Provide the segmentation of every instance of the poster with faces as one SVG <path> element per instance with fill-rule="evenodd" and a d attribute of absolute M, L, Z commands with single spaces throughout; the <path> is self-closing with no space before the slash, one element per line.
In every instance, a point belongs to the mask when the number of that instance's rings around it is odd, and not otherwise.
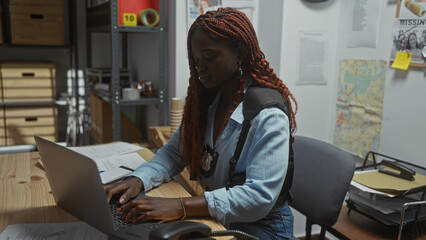
<path fill-rule="evenodd" d="M 256 8 L 257 2 L 259 0 L 187 0 L 187 19 L 188 31 L 192 24 L 200 14 L 203 14 L 211 10 L 216 10 L 221 7 L 231 7 L 239 10 L 245 13 L 250 20 L 254 26 L 256 25 L 254 19 L 254 12 Z"/>
<path fill-rule="evenodd" d="M 188 11 L 187 13 L 187 17 L 188 31 L 192 24 L 200 14 L 204 14 L 206 12 L 210 10 L 215 10 L 222 6 L 222 0 L 187 0 L 187 7 Z"/>
<path fill-rule="evenodd" d="M 424 59 L 423 52 L 426 47 L 426 0 L 398 0 L 397 12 L 393 30 L 393 43 L 391 53 L 391 60 L 394 60 L 398 51 L 403 52 L 412 53 L 411 63 L 415 63 L 415 66 L 424 66 Z"/>

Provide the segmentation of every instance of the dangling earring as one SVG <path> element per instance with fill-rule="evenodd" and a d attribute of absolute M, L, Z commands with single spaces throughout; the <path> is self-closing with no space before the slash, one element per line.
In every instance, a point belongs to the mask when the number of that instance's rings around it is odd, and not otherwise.
<path fill-rule="evenodd" d="M 243 77 L 243 71 L 240 65 L 239 67 L 240 77 Z"/>

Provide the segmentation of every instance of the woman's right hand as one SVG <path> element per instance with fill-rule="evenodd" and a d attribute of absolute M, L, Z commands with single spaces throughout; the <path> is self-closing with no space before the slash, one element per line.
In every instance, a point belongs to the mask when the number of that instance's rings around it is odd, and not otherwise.
<path fill-rule="evenodd" d="M 139 193 L 143 187 L 143 183 L 139 178 L 135 177 L 131 177 L 123 181 L 119 182 L 118 182 L 104 186 L 104 189 L 107 196 L 107 199 L 108 203 L 109 203 L 113 195 L 122 193 L 118 201 L 122 204 L 126 203 L 128 200 L 135 196 L 139 194 Z"/>

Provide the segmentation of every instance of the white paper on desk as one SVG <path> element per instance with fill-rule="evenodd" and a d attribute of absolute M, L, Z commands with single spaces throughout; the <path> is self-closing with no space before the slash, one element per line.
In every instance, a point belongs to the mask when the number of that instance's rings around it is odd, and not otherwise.
<path fill-rule="evenodd" d="M 99 171 L 106 171 L 122 166 L 129 167 L 127 168 L 135 169 L 140 165 L 146 162 L 140 155 L 135 152 L 133 153 L 129 153 L 121 155 L 118 155 L 107 157 L 97 159 L 93 159 L 97 165 Z"/>
<path fill-rule="evenodd" d="M 94 228 L 84 222 L 71 222 L 67 223 L 54 223 L 32 224 L 21 224 L 9 225 L 0 235 L 0 240 L 20 240 L 24 239 L 41 240 L 54 240 L 58 239 L 65 240 L 104 240 L 108 239 L 108 236 Z"/>
<path fill-rule="evenodd" d="M 104 184 L 107 184 L 122 178 L 126 176 L 131 173 L 133 172 L 131 171 L 123 168 L 117 167 L 118 168 L 113 168 L 107 171 L 103 172 L 100 173 L 101 182 Z"/>
<path fill-rule="evenodd" d="M 93 159 L 97 159 L 115 155 L 119 155 L 134 152 L 145 149 L 136 145 L 124 142 L 117 142 L 115 143 L 106 144 L 100 145 L 90 146 L 74 147 L 70 147 L 68 148 L 83 155 Z"/>
<path fill-rule="evenodd" d="M 351 185 L 357 188 L 362 191 L 375 194 L 386 196 L 391 198 L 397 196 L 395 195 L 389 194 L 379 191 L 373 189 L 365 186 L 361 184 L 357 183 L 357 182 L 352 180 L 350 184 Z"/>

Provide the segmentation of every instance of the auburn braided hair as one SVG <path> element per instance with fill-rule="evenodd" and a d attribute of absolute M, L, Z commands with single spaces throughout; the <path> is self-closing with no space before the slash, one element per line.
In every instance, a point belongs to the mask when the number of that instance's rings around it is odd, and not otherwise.
<path fill-rule="evenodd" d="M 279 90 L 284 98 L 289 102 L 289 118 L 292 134 L 296 130 L 295 111 L 294 112 L 290 99 L 294 103 L 297 110 L 297 104 L 294 97 L 287 87 L 276 75 L 266 59 L 264 54 L 260 49 L 255 31 L 250 21 L 245 14 L 237 10 L 230 8 L 220 8 L 215 11 L 211 11 L 199 16 L 191 26 L 188 33 L 187 44 L 190 72 L 189 84 L 185 101 L 184 113 L 181 128 L 180 142 L 183 140 L 183 158 L 190 171 L 191 180 L 200 180 L 200 165 L 207 121 L 207 112 L 209 107 L 217 93 L 219 89 L 210 89 L 204 88 L 198 78 L 198 74 L 195 61 L 192 55 L 192 48 L 191 43 L 192 37 L 195 32 L 200 30 L 204 31 L 214 38 L 232 42 L 236 46 L 242 44 L 247 51 L 247 57 L 242 63 L 241 67 L 245 75 L 249 74 L 257 86 L 273 88 Z M 234 106 L 231 111 L 233 111 L 243 98 L 245 83 L 244 78 L 240 79 L 241 86 L 235 96 Z"/>

